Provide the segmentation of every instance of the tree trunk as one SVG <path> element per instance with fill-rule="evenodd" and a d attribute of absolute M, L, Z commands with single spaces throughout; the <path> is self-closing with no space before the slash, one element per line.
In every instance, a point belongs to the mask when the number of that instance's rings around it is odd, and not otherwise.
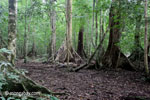
<path fill-rule="evenodd" d="M 93 39 L 95 31 L 94 27 L 95 17 L 95 0 L 93 0 L 93 14 L 92 19 L 93 17 L 92 21 L 92 25 L 91 36 L 91 43 L 94 48 L 95 46 Z"/>
<path fill-rule="evenodd" d="M 66 34 L 67 32 L 66 36 L 67 34 L 66 39 L 66 43 L 67 47 L 66 45 L 67 49 L 67 62 L 69 62 L 69 60 L 71 53 L 72 49 L 71 51 L 72 47 L 72 0 L 67 0 L 67 2 L 66 7 L 67 5 L 66 10 L 66 18 L 67 24 L 66 22 L 67 26 L 67 30 Z"/>
<path fill-rule="evenodd" d="M 17 14 L 16 9 L 16 0 L 9 0 L 9 14 L 8 29 L 8 49 L 12 51 L 12 55 L 10 56 L 8 56 L 8 60 L 11 62 L 13 63 L 11 64 L 15 64 L 16 52 L 16 12 Z"/>
<path fill-rule="evenodd" d="M 67 0 L 66 3 L 66 26 L 67 24 L 66 31 L 66 39 L 62 45 L 59 49 L 56 54 L 56 56 L 55 60 L 61 62 L 67 62 L 67 66 L 69 62 L 73 62 L 78 63 L 80 64 L 83 60 L 82 59 L 77 53 L 74 49 L 72 45 L 72 0 Z"/>
<path fill-rule="evenodd" d="M 50 41 L 50 45 L 49 48 L 50 46 L 49 58 L 51 58 L 51 60 L 54 60 L 54 56 L 56 52 L 56 13 L 54 5 L 55 7 L 54 3 L 55 5 L 56 0 L 50 0 L 50 17 L 51 29 L 51 33 L 52 33 Z"/>
<path fill-rule="evenodd" d="M 104 31 L 104 27 L 103 26 L 104 22 L 103 24 L 103 16 L 102 18 L 103 13 L 101 9 L 100 14 L 100 23 L 99 21 L 100 25 L 99 24 L 100 28 L 99 39 L 99 41 L 101 41 Z"/>
<path fill-rule="evenodd" d="M 125 69 L 130 69 L 128 70 L 132 69 L 133 66 L 131 64 L 124 54 L 120 51 L 120 48 L 116 45 L 119 43 L 121 34 L 121 13 L 119 9 L 118 9 L 120 5 L 120 1 L 116 0 L 113 0 L 112 3 L 110 10 L 109 19 L 110 32 L 109 41 L 108 47 L 106 51 L 102 60 L 103 65 L 106 67 L 111 67 L 115 68 L 120 67 L 125 67 Z"/>
<path fill-rule="evenodd" d="M 96 17 L 95 20 L 96 20 L 96 35 L 95 38 L 97 38 L 95 39 L 95 44 L 97 46 L 97 40 L 98 40 L 98 12 L 96 11 L 96 16 L 95 16 Z M 98 10 L 96 9 L 96 10 Z M 97 6 L 97 5 L 96 5 Z M 97 8 L 97 7 L 96 8 Z"/>
<path fill-rule="evenodd" d="M 83 43 L 83 38 L 84 34 L 83 36 L 84 30 L 84 28 L 82 26 L 79 31 L 78 40 L 78 46 L 77 53 L 82 57 L 84 57 L 84 51 L 82 50 L 84 50 L 83 46 L 84 48 Z"/>
<path fill-rule="evenodd" d="M 25 13 L 25 25 L 24 29 L 25 27 L 24 40 L 24 63 L 28 62 L 27 61 L 27 10 L 26 12 L 27 8 L 27 0 L 26 0 L 26 4 Z"/>
<path fill-rule="evenodd" d="M 147 11 L 148 5 L 147 4 L 147 0 L 145 0 L 145 33 L 144 46 L 144 63 L 146 75 L 147 77 L 149 74 L 148 61 L 148 54 L 147 50 L 148 44 L 147 36 L 148 32 L 148 18 Z"/>

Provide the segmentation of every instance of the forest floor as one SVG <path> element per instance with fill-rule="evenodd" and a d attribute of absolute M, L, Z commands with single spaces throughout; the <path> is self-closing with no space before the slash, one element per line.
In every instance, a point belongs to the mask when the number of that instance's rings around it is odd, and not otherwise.
<path fill-rule="evenodd" d="M 68 73 L 67 68 L 56 65 L 43 64 L 39 62 L 29 62 L 26 64 L 22 63 L 22 61 L 18 61 L 16 64 L 17 68 L 25 69 L 29 72 L 26 75 L 38 83 L 50 89 L 51 91 L 59 93 L 66 93 L 66 95 L 61 95 L 57 97 L 61 100 L 140 100 L 138 99 L 123 99 L 123 97 L 132 96 L 140 96 L 148 98 L 150 98 L 150 83 L 146 83 L 143 78 L 143 73 L 137 72 L 133 72 L 122 70 L 116 70 L 118 71 L 112 70 L 99 70 L 101 71 L 83 69 L 78 72 L 69 72 Z M 146 99 L 146 100 L 150 100 L 150 99 Z"/>

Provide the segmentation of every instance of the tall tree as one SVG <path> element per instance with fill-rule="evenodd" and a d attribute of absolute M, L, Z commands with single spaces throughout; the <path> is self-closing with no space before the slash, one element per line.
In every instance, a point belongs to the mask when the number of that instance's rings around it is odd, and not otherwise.
<path fill-rule="evenodd" d="M 77 54 L 72 45 L 72 0 L 66 0 L 66 38 L 64 43 L 63 44 L 57 52 L 57 54 L 55 60 L 61 62 L 67 62 L 67 65 L 69 62 L 73 62 L 77 63 L 78 61 L 82 61 L 81 57 Z"/>
<path fill-rule="evenodd" d="M 13 64 L 15 64 L 16 52 L 16 14 L 17 14 L 16 10 L 17 12 L 16 7 L 16 0 L 9 0 L 9 14 L 8 29 L 8 49 L 12 51 L 12 52 L 11 56 L 8 56 L 8 60 Z"/>
<path fill-rule="evenodd" d="M 67 62 L 69 62 L 70 54 L 71 56 L 72 42 L 72 0 L 67 0 L 66 9 L 66 16 L 67 26 L 67 30 L 66 34 L 67 32 L 66 36 L 67 34 L 66 38 L 67 52 Z"/>
<path fill-rule="evenodd" d="M 147 0 L 145 0 L 145 33 L 144 46 L 144 62 L 145 70 L 147 77 L 149 74 L 148 61 L 148 50 L 147 52 L 148 46 L 148 38 L 147 40 L 148 36 L 147 38 L 148 32 L 148 17 L 147 12 L 148 6 L 147 2 L 148 4 Z"/>
<path fill-rule="evenodd" d="M 56 1 L 57 0 L 50 0 L 50 17 L 51 29 L 51 33 L 52 33 L 51 37 L 50 41 L 51 39 L 50 44 L 49 48 L 50 47 L 49 57 L 53 59 L 51 60 L 54 60 L 54 56 L 56 52 L 56 14 L 55 5 L 54 5 Z"/>
<path fill-rule="evenodd" d="M 109 15 L 109 23 L 110 33 L 108 46 L 104 56 L 102 60 L 102 61 L 104 65 L 104 66 L 109 67 L 117 68 L 118 67 L 125 67 L 126 69 L 130 69 L 128 68 L 132 69 L 133 66 L 132 66 L 130 62 L 126 57 L 120 50 L 119 46 L 117 44 L 119 43 L 121 35 L 122 31 L 121 33 L 121 27 L 122 29 L 121 24 L 122 26 L 121 21 L 121 0 L 112 0 L 112 2 Z"/>

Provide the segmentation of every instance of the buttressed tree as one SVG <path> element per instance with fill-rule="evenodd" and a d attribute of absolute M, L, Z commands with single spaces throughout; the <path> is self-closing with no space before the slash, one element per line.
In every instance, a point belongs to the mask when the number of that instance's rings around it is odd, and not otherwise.
<path fill-rule="evenodd" d="M 102 61 L 104 66 L 109 67 L 117 68 L 118 67 L 124 67 L 126 69 L 133 69 L 133 66 L 128 59 L 120 50 L 119 46 L 117 44 L 119 43 L 122 31 L 121 33 L 121 12 L 119 8 L 121 5 L 121 0 L 112 0 L 112 2 L 109 15 L 109 21 L 110 33 L 108 46 Z"/>
<path fill-rule="evenodd" d="M 75 62 L 77 63 L 78 61 L 82 61 L 82 59 L 77 53 L 74 49 L 72 45 L 72 0 L 66 0 L 66 38 L 63 44 L 60 48 L 57 53 L 57 55 L 55 59 L 56 61 L 65 62 Z"/>

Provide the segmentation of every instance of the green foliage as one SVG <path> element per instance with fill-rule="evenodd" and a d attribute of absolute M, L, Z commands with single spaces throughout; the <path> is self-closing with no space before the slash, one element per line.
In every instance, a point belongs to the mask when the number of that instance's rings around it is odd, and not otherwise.
<path fill-rule="evenodd" d="M 57 16 L 56 17 L 56 46 L 57 50 L 58 50 L 65 38 L 66 32 L 66 18 L 65 20 L 66 12 L 66 4 L 65 0 L 57 0 L 57 1 L 53 6 L 53 7 L 50 5 L 49 0 L 46 0 L 46 2 L 43 2 L 43 0 L 17 0 L 18 5 L 17 26 L 17 56 L 23 56 L 24 32 L 25 34 L 25 16 L 27 20 L 26 29 L 27 27 L 28 47 L 28 52 L 30 52 L 32 48 L 33 43 L 35 40 L 36 50 L 38 55 L 43 55 L 47 54 L 48 44 L 49 46 L 51 36 L 50 19 L 50 10 L 55 7 Z M 114 5 L 118 7 L 118 8 L 121 13 L 121 20 L 115 20 L 121 22 L 121 25 L 116 27 L 122 28 L 121 29 L 122 33 L 121 39 L 119 45 L 124 53 L 131 53 L 131 52 L 134 47 L 134 36 L 136 32 L 136 20 L 140 15 L 142 19 L 140 32 L 141 42 L 142 48 L 144 44 L 143 40 L 144 34 L 142 34 L 144 31 L 145 20 L 144 19 L 144 5 L 143 0 L 118 0 L 118 3 L 114 4 Z M 73 33 L 73 40 L 74 48 L 77 48 L 78 36 L 78 34 L 80 27 L 84 27 L 84 45 L 85 51 L 89 52 L 89 48 L 92 52 L 96 49 L 91 45 L 91 35 L 93 31 L 92 28 L 93 3 L 93 0 L 73 0 L 73 9 L 72 13 L 73 21 Z M 95 0 L 96 2 L 94 13 L 98 12 L 98 25 L 100 25 L 100 18 L 104 19 L 103 20 L 103 22 L 104 32 L 105 32 L 109 24 L 109 11 L 111 4 L 112 0 Z M 8 0 L 1 0 L 0 9 L 0 32 L 3 38 L 6 42 L 7 44 L 8 30 Z M 106 50 L 107 46 L 109 38 L 109 33 L 108 35 L 107 33 L 106 38 L 104 41 L 104 46 Z M 93 41 L 95 41 L 96 35 L 95 21 L 94 26 Z M 100 26 L 98 26 L 98 36 L 100 33 Z M 99 35 L 98 37 L 98 42 L 99 40 Z M 149 12 L 148 10 L 148 14 L 150 14 Z M 116 15 L 113 17 L 117 17 Z"/>

